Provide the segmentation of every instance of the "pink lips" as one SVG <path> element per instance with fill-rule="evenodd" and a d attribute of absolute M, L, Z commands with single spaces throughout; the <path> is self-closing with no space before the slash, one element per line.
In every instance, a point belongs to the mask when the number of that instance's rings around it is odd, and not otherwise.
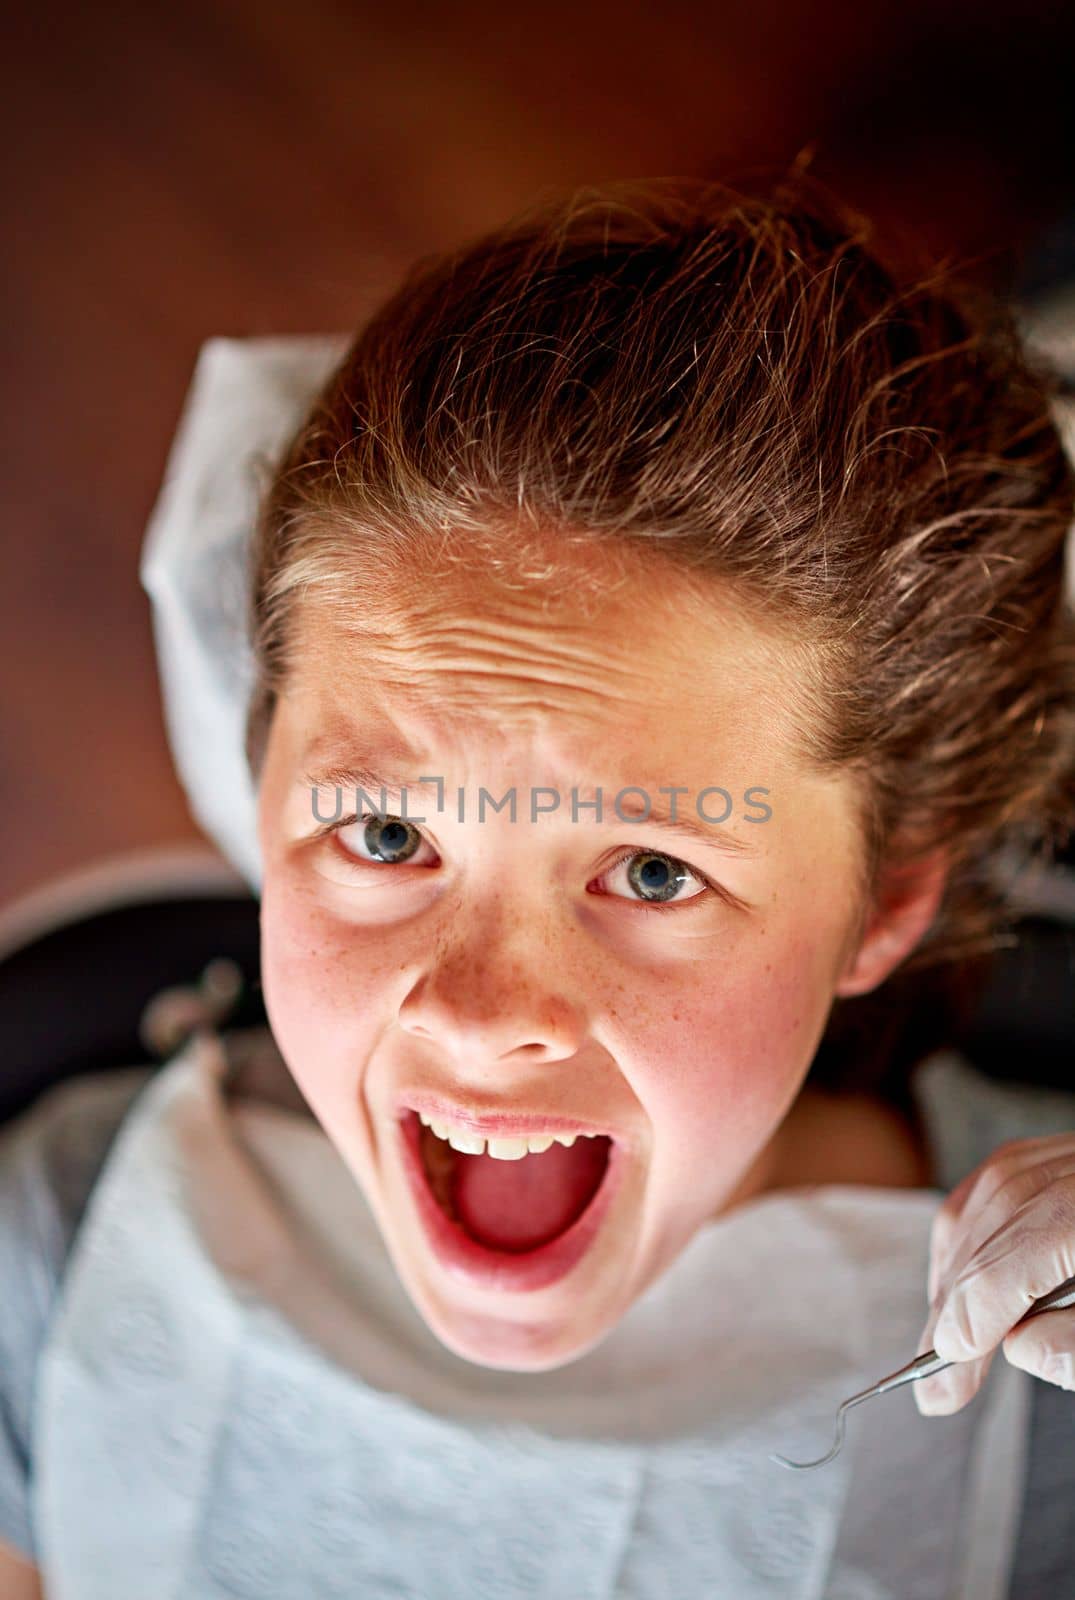
<path fill-rule="evenodd" d="M 488 1249 L 472 1239 L 446 1216 L 430 1190 L 419 1149 L 420 1122 L 416 1113 L 410 1110 L 399 1121 L 402 1159 L 430 1249 L 447 1272 L 469 1283 L 510 1292 L 534 1291 L 550 1286 L 568 1274 L 590 1247 L 621 1184 L 623 1164 L 620 1146 L 612 1141 L 606 1172 L 589 1206 L 563 1234 L 530 1252 L 514 1253 Z"/>

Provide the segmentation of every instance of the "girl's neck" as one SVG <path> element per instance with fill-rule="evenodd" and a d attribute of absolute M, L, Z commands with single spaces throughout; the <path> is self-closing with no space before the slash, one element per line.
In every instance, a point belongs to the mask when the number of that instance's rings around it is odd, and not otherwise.
<path fill-rule="evenodd" d="M 779 1131 L 766 1187 L 772 1189 L 838 1183 L 897 1188 L 930 1188 L 938 1186 L 923 1128 L 893 1105 L 874 1096 L 827 1092 L 812 1086 L 802 1090 Z"/>

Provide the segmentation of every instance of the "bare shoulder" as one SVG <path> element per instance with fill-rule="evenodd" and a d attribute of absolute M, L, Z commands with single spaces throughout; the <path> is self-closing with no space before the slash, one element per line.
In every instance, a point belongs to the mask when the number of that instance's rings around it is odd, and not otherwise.
<path fill-rule="evenodd" d="M 10 1544 L 0 1538 L 0 1593 L 4 1600 L 43 1600 L 44 1592 L 41 1585 L 38 1569 Z"/>

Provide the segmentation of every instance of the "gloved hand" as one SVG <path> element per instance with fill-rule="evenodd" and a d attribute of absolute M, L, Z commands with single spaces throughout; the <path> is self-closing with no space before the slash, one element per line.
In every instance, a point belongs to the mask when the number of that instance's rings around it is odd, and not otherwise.
<path fill-rule="evenodd" d="M 1075 1132 L 1006 1141 L 947 1194 L 932 1221 L 928 1291 L 931 1310 L 916 1353 L 932 1349 L 957 1365 L 911 1384 L 920 1413 L 927 1415 L 957 1412 L 979 1391 L 999 1345 L 1010 1364 L 1064 1389 L 1075 1389 L 1075 1306 L 1047 1311 L 1014 1328 L 1033 1302 L 1075 1274 Z"/>

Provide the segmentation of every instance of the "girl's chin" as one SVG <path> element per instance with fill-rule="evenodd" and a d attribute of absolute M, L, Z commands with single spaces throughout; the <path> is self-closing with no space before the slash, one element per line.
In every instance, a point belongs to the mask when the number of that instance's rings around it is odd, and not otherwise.
<path fill-rule="evenodd" d="M 582 1357 L 605 1338 L 623 1311 L 605 1305 L 600 1322 L 596 1325 L 568 1312 L 554 1319 L 535 1316 L 508 1319 L 493 1312 L 482 1313 L 440 1297 L 429 1284 L 400 1268 L 400 1275 L 416 1309 L 437 1341 L 458 1358 L 485 1368 L 534 1374 L 562 1367 Z"/>

